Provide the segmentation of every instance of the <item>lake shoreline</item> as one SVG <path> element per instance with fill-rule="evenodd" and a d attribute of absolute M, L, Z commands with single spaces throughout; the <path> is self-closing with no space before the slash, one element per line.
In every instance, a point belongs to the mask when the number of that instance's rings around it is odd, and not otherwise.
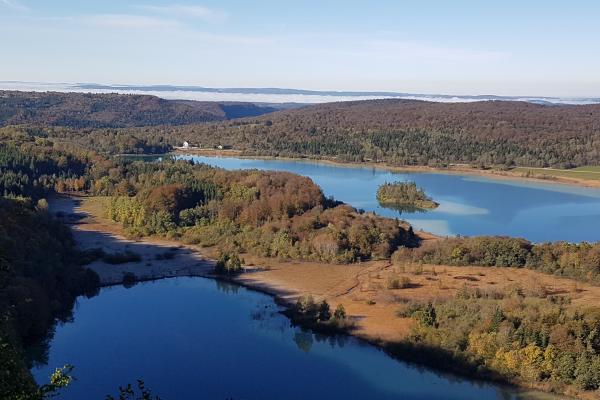
<path fill-rule="evenodd" d="M 168 260 L 162 260 L 153 267 L 151 274 L 140 274 L 138 267 L 148 266 L 143 263 L 125 263 L 118 266 L 101 263 L 92 268 L 101 274 L 101 286 L 110 286 L 179 277 L 198 277 L 232 282 L 250 289 L 272 296 L 275 302 L 288 310 L 292 310 L 297 298 L 306 293 L 314 293 L 317 299 L 326 298 L 334 308 L 336 299 L 348 306 L 349 317 L 354 319 L 358 315 L 369 315 L 367 310 L 376 310 L 377 306 L 366 305 L 361 301 L 363 309 L 356 309 L 356 304 L 349 304 L 346 295 L 360 284 L 359 275 L 370 275 L 387 269 L 392 265 L 388 262 L 368 262 L 357 265 L 333 265 L 329 264 L 272 260 L 250 257 L 246 265 L 246 272 L 237 276 L 225 277 L 214 274 L 213 270 L 214 262 L 210 250 L 168 239 L 151 237 L 138 239 L 133 242 L 146 246 L 150 246 L 160 253 L 166 248 L 189 249 L 194 255 L 194 260 L 203 260 L 202 268 L 193 272 L 185 268 L 174 269 Z M 517 390 L 537 390 L 548 391 L 548 387 L 532 385 L 522 382 L 509 382 L 504 378 L 491 375 L 484 378 L 475 374 L 473 370 L 464 370 L 464 366 L 440 349 L 422 349 L 410 343 L 377 334 L 378 324 L 366 328 L 362 321 L 360 329 L 343 330 L 341 332 L 371 344 L 383 350 L 391 356 L 401 361 L 430 368 L 441 373 L 449 373 L 483 383 L 493 383 L 505 385 Z M 98 216 L 91 214 L 88 207 L 74 207 L 74 211 L 87 213 L 91 219 L 81 224 L 71 225 L 74 231 L 97 231 L 104 242 L 100 243 L 112 249 L 115 241 L 124 246 L 131 245 L 131 240 L 125 237 L 119 224 L 113 222 L 93 220 Z M 320 271 L 319 280 L 332 280 L 325 275 L 329 273 L 335 275 L 336 283 L 332 288 L 326 288 L 322 291 L 309 289 L 301 285 L 293 285 L 288 281 L 279 279 L 276 274 L 281 270 L 283 274 L 298 273 L 305 275 L 307 271 Z M 383 322 L 392 329 L 396 329 L 401 318 L 395 318 L 395 307 L 384 307 Z M 116 268 L 121 272 L 133 272 L 135 279 L 131 282 L 114 279 L 114 275 L 103 273 Z M 179 249 L 175 258 L 177 263 L 185 262 L 188 255 Z M 75 202 L 81 198 L 67 197 L 67 201 Z M 152 257 L 153 253 L 146 253 L 144 257 Z M 461 267 L 460 273 L 464 273 L 466 267 Z M 346 271 L 350 269 L 350 274 L 342 275 Z M 349 281 L 348 276 L 357 275 Z"/>
<path fill-rule="evenodd" d="M 267 160 L 300 161 L 318 163 L 343 167 L 357 167 L 378 169 L 391 172 L 428 173 L 436 173 L 452 175 L 466 175 L 482 177 L 486 177 L 492 179 L 564 185 L 588 188 L 600 188 L 600 181 L 577 178 L 570 178 L 558 176 L 547 178 L 533 176 L 525 177 L 522 173 L 489 169 L 490 170 L 479 169 L 466 165 L 453 164 L 446 168 L 423 166 L 399 166 L 390 164 L 386 162 L 376 162 L 370 161 L 362 162 L 342 161 L 330 158 L 290 157 L 282 157 L 253 155 L 249 155 L 239 150 L 193 149 L 176 148 L 170 153 L 163 154 L 165 155 L 173 154 L 178 155 L 195 155 L 213 157 Z"/>

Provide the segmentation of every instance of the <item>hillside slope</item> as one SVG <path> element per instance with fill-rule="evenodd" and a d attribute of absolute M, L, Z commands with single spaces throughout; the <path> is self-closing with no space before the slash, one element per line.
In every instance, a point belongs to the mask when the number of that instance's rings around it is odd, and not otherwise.
<path fill-rule="evenodd" d="M 522 165 L 543 167 L 548 166 L 567 167 L 600 163 L 600 105 L 556 106 L 531 104 L 523 102 L 491 101 L 468 103 L 439 103 L 405 100 L 375 100 L 324 104 L 277 112 L 259 117 L 191 127 L 186 126 L 170 129 L 170 136 L 191 138 L 204 145 L 213 145 L 226 142 L 240 149 L 266 155 L 333 157 L 349 161 L 375 160 L 408 165 L 435 165 L 453 163 Z"/>
<path fill-rule="evenodd" d="M 154 96 L 142 95 L 99 94 L 77 93 L 1 91 L 0 91 L 0 125 L 34 124 L 38 125 L 63 126 L 78 128 L 108 128 L 162 125 L 177 125 L 225 120 L 232 118 L 255 116 L 274 111 L 273 107 L 265 107 L 251 103 L 221 102 L 202 102 L 179 100 L 166 100 Z"/>

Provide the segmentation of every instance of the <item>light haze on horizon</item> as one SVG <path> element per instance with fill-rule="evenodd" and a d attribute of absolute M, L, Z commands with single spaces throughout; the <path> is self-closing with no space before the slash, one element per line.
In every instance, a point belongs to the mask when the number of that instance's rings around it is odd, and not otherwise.
<path fill-rule="evenodd" d="M 600 2 L 579 0 L 571 1 L 509 0 L 501 2 L 427 0 L 416 2 L 392 1 L 315 1 L 291 2 L 270 0 L 244 1 L 240 0 L 170 1 L 143 0 L 135 1 L 106 0 L 99 2 L 66 1 L 0 0 L 0 81 L 89 82 L 108 84 L 144 84 L 195 85 L 209 87 L 277 87 L 322 90 L 390 91 L 434 94 L 599 97 L 600 93 Z"/>

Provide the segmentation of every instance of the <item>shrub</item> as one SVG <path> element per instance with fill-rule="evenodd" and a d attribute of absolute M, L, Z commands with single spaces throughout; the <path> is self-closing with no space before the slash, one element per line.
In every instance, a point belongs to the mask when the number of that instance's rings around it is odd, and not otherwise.
<path fill-rule="evenodd" d="M 318 320 L 323 321 L 328 321 L 331 317 L 331 313 L 329 304 L 324 300 L 319 304 L 318 313 L 318 317 L 317 315 Z"/>
<path fill-rule="evenodd" d="M 338 304 L 334 312 L 333 317 L 334 319 L 339 321 L 344 320 L 346 319 L 347 315 L 344 307 L 342 303 Z"/>
<path fill-rule="evenodd" d="M 411 282 L 409 278 L 404 276 L 400 277 L 399 277 L 395 274 L 394 274 L 388 278 L 387 287 L 389 289 L 402 289 L 409 288 L 411 284 Z"/>
<path fill-rule="evenodd" d="M 420 324 L 424 326 L 434 326 L 436 322 L 436 312 L 435 308 L 432 303 L 429 303 L 425 309 L 416 311 L 413 315 L 413 317 Z"/>
<path fill-rule="evenodd" d="M 217 274 L 228 275 L 234 275 L 243 272 L 242 261 L 237 254 L 222 253 L 215 265 L 215 271 Z"/>
<path fill-rule="evenodd" d="M 296 308 L 295 306 L 297 312 L 311 318 L 316 318 L 319 310 L 312 296 L 313 295 L 305 295 L 300 297 L 299 297 L 296 303 Z"/>

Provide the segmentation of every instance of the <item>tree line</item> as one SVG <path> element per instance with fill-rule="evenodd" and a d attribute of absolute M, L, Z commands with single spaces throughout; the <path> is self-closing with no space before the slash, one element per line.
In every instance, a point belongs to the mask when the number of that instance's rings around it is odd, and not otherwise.
<path fill-rule="evenodd" d="M 522 267 L 553 275 L 584 281 L 600 285 L 600 243 L 570 243 L 562 241 L 534 244 L 524 239 L 505 237 L 489 237 L 484 236 L 467 238 L 450 238 L 427 242 L 417 248 L 412 249 L 402 248 L 391 257 L 398 262 L 407 261 L 430 264 L 466 266 L 472 265 L 496 267 Z"/>

